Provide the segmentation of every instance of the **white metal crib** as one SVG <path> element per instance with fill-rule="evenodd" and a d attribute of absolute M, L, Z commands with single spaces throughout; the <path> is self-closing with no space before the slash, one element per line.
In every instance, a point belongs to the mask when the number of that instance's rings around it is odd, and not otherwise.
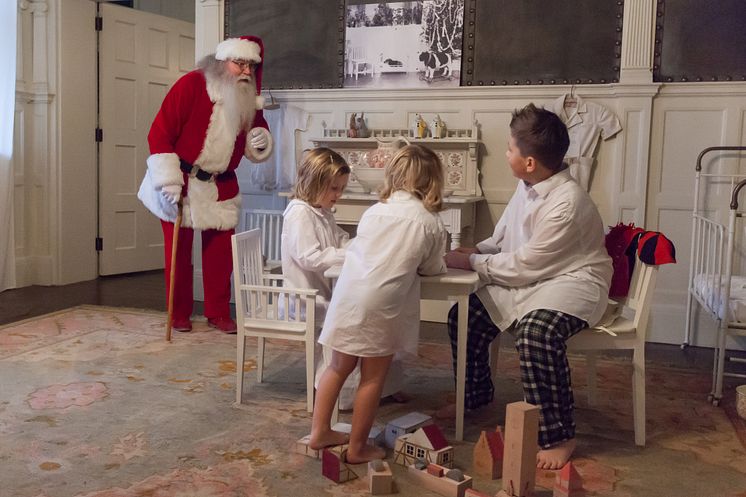
<path fill-rule="evenodd" d="M 702 159 L 711 152 L 733 152 L 739 157 L 746 150 L 745 146 L 719 146 L 705 148 L 697 157 L 694 196 L 694 206 L 692 214 L 692 231 L 686 324 L 683 348 L 690 344 L 694 326 L 695 300 L 716 323 L 717 330 L 712 379 L 712 388 L 707 400 L 718 406 L 722 397 L 723 376 L 737 376 L 746 378 L 746 374 L 725 371 L 725 360 L 742 361 L 737 358 L 726 356 L 726 343 L 728 336 L 746 336 L 746 319 L 739 318 L 737 313 L 732 312 L 731 289 L 736 253 L 740 251 L 740 238 L 737 234 L 736 225 L 743 212 L 739 210 L 738 199 L 739 192 L 746 184 L 746 173 L 734 174 L 709 173 L 702 171 Z M 724 207 L 719 209 L 707 203 L 723 196 L 717 194 L 726 187 L 730 193 L 727 222 L 722 221 Z M 715 185 L 713 195 L 709 195 L 705 188 Z"/>

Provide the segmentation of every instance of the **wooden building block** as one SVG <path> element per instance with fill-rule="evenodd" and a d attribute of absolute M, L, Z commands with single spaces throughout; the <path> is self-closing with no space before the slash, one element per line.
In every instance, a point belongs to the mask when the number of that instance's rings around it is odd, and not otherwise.
<path fill-rule="evenodd" d="M 427 469 L 417 469 L 414 465 L 408 466 L 408 473 L 417 483 L 430 490 L 446 497 L 464 497 L 466 489 L 472 487 L 472 477 L 463 474 L 463 480 L 457 481 L 446 476 L 437 477 L 428 473 Z"/>
<path fill-rule="evenodd" d="M 323 449 L 321 458 L 322 462 L 322 475 L 331 480 L 337 483 L 342 483 L 358 477 L 357 474 L 345 463 L 346 457 L 347 446 L 338 446 L 331 448 Z"/>
<path fill-rule="evenodd" d="M 443 476 L 445 471 L 445 468 L 436 464 L 429 464 L 426 469 L 428 473 L 434 476 L 439 477 Z"/>
<path fill-rule="evenodd" d="M 476 490 L 472 488 L 467 488 L 464 493 L 464 497 L 493 497 L 492 495 L 482 492 Z"/>
<path fill-rule="evenodd" d="M 505 436 L 505 445 L 502 475 L 502 488 L 508 495 L 516 497 L 525 497 L 533 493 L 535 484 L 539 413 L 539 407 L 523 402 L 510 403 L 506 407 Z"/>
<path fill-rule="evenodd" d="M 295 451 L 300 454 L 317 459 L 320 459 L 321 455 L 320 451 L 315 449 L 310 448 L 309 444 L 310 442 L 310 434 L 309 434 L 296 441 L 295 446 Z"/>
<path fill-rule="evenodd" d="M 390 494 L 394 492 L 393 483 L 393 474 L 387 462 L 379 460 L 368 462 L 369 491 L 373 495 L 377 495 Z"/>
<path fill-rule="evenodd" d="M 582 479 L 572 463 L 569 460 L 556 474 L 555 479 L 555 483 L 553 491 L 553 497 L 573 497 L 578 494 L 581 489 L 582 491 Z"/>
<path fill-rule="evenodd" d="M 419 428 L 427 425 L 432 424 L 432 416 L 417 412 L 413 412 L 391 421 L 386 425 L 384 437 L 386 446 L 394 449 L 397 438 L 403 434 L 413 432 Z"/>
<path fill-rule="evenodd" d="M 384 438 L 384 427 L 374 424 L 371 428 L 368 438 L 368 444 L 376 446 L 384 446 L 385 443 Z M 348 423 L 338 422 L 331 427 L 332 431 L 350 434 L 351 432 L 351 424 Z"/>

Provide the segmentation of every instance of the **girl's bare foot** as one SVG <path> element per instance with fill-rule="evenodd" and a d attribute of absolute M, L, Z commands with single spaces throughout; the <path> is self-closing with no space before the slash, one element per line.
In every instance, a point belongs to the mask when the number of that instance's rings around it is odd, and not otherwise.
<path fill-rule="evenodd" d="M 358 464 L 368 462 L 377 459 L 384 459 L 386 456 L 386 451 L 380 447 L 369 445 L 363 445 L 359 451 L 355 451 L 351 448 L 348 448 L 346 458 L 346 462 L 353 464 Z"/>
<path fill-rule="evenodd" d="M 576 446 L 576 442 L 575 439 L 570 439 L 548 449 L 542 449 L 537 452 L 537 469 L 548 469 L 552 470 L 562 468 L 570 458 Z"/>
<path fill-rule="evenodd" d="M 315 450 L 319 450 L 327 447 L 345 444 L 349 441 L 349 434 L 330 430 L 326 430 L 318 433 L 312 432 L 309 444 L 309 447 Z"/>

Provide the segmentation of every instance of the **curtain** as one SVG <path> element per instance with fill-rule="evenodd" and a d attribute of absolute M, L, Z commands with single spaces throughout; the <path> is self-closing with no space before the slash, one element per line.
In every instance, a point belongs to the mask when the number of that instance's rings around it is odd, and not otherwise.
<path fill-rule="evenodd" d="M 14 1 L 1 1 L 0 6 L 0 291 L 15 287 L 16 283 L 15 270 L 15 252 L 13 213 L 13 193 L 14 181 L 12 163 L 13 136 L 15 109 L 15 93 L 17 37 L 17 14 L 18 4 Z"/>

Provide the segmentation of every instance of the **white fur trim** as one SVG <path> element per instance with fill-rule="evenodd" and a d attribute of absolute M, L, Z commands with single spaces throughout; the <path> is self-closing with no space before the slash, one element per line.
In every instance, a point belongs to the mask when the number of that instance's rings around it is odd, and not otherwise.
<path fill-rule="evenodd" d="M 179 158 L 176 153 L 157 153 L 149 156 L 146 161 L 150 173 L 152 178 L 152 184 L 154 188 L 159 189 L 166 185 L 182 185 L 184 184 Z"/>
<path fill-rule="evenodd" d="M 195 162 L 203 170 L 210 173 L 220 173 L 225 171 L 229 162 L 233 151 L 238 130 L 229 124 L 224 114 L 224 108 L 222 102 L 216 102 L 213 106 L 213 110 L 210 119 L 201 151 Z"/>
<path fill-rule="evenodd" d="M 183 227 L 191 227 L 197 229 L 207 229 L 228 230 L 236 227 L 241 209 L 241 195 L 221 201 L 217 201 L 218 194 L 216 184 L 212 182 L 206 182 L 195 179 L 190 179 L 188 195 L 184 198 L 182 224 Z M 150 171 L 147 171 L 138 193 L 138 197 L 150 212 L 160 219 L 169 222 L 175 222 L 177 211 L 177 206 L 171 203 L 153 186 Z"/>
<path fill-rule="evenodd" d="M 190 179 L 188 195 L 185 199 L 183 221 L 186 226 L 190 226 L 196 229 L 207 229 L 228 230 L 236 227 L 241 209 L 241 195 L 221 201 L 217 200 L 218 196 L 217 185 L 213 182 L 207 182 Z"/>
<path fill-rule="evenodd" d="M 224 172 L 227 168 L 234 149 L 235 143 L 239 130 L 234 128 L 228 121 L 224 113 L 224 107 L 222 102 L 215 102 L 213 108 L 202 149 L 195 163 L 199 165 L 201 169 L 211 173 L 219 173 Z M 248 122 L 253 122 L 254 115 L 250 115 Z"/>
<path fill-rule="evenodd" d="M 259 95 L 256 98 L 256 110 L 260 110 L 264 108 L 265 100 L 265 99 L 263 96 Z"/>
<path fill-rule="evenodd" d="M 152 173 L 149 168 L 146 172 L 137 195 L 138 197 L 148 210 L 161 220 L 174 222 L 177 214 L 177 205 L 171 203 L 165 199 L 160 190 L 153 186 Z"/>
<path fill-rule="evenodd" d="M 219 60 L 237 59 L 261 63 L 260 46 L 255 42 L 239 38 L 230 38 L 219 43 L 216 49 L 215 58 Z"/>
<path fill-rule="evenodd" d="M 273 139 L 271 133 L 266 128 L 260 127 L 255 127 L 247 133 L 247 139 L 244 154 L 250 161 L 257 163 L 266 161 L 271 156 L 273 149 Z M 253 148 L 250 146 L 251 134 L 256 129 L 258 129 L 265 133 L 267 138 L 267 147 L 261 151 Z"/>

